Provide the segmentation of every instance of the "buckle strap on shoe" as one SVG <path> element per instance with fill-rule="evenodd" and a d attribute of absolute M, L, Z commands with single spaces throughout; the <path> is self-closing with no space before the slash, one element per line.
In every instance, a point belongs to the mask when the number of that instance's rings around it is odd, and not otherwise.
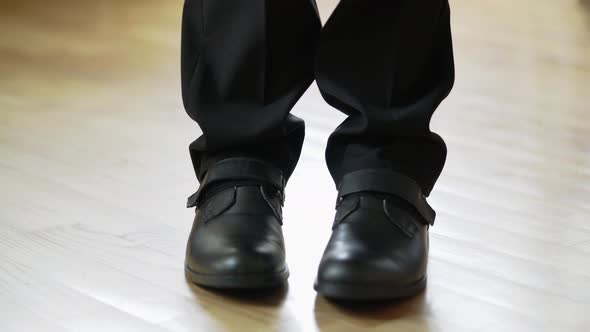
<path fill-rule="evenodd" d="M 426 223 L 433 225 L 436 213 L 428 203 L 419 185 L 412 179 L 405 175 L 386 169 L 367 169 L 352 172 L 345 175 L 342 179 L 338 186 L 338 195 L 339 199 L 347 195 L 360 192 L 367 191 L 377 192 L 397 196 L 413 206 Z"/>
<path fill-rule="evenodd" d="M 187 205 L 188 208 L 197 206 L 205 190 L 213 184 L 225 181 L 250 181 L 273 187 L 281 192 L 281 201 L 284 202 L 284 189 L 286 181 L 282 174 L 281 170 L 267 163 L 257 159 L 245 158 L 227 158 L 216 163 L 208 169 L 197 192 L 196 192 L 188 198 Z"/>

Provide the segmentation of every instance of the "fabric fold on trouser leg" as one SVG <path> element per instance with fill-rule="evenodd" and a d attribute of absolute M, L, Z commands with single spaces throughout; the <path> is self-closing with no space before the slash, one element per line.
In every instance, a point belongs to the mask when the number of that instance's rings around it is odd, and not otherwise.
<path fill-rule="evenodd" d="M 337 186 L 344 175 L 360 169 L 387 169 L 404 174 L 418 183 L 425 195 L 429 194 L 443 168 L 446 156 L 446 146 L 441 137 L 429 130 L 429 122 L 434 111 L 451 90 L 454 80 L 454 70 L 449 7 L 447 0 L 404 0 L 394 1 L 372 0 L 341 0 L 322 31 L 318 48 L 315 66 L 316 79 L 324 100 L 349 116 L 329 138 L 325 159 Z"/>
<path fill-rule="evenodd" d="M 196 175 L 201 180 L 208 167 L 217 161 L 231 157 L 253 157 L 262 159 L 280 168 L 289 178 L 299 158 L 304 135 L 304 122 L 289 112 L 314 79 L 313 64 L 317 40 L 321 26 L 315 3 L 309 0 L 214 0 L 186 0 L 184 5 L 182 35 L 181 67 L 183 103 L 189 116 L 198 123 L 203 133 L 189 148 Z"/>

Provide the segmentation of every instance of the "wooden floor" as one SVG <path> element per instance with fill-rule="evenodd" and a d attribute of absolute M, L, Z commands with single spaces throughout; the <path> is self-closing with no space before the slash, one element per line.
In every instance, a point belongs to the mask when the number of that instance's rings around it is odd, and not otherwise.
<path fill-rule="evenodd" d="M 457 77 L 456 89 L 434 117 L 432 127 L 448 140 L 448 164 L 430 200 L 440 214 L 431 233 L 432 242 L 428 289 L 421 295 L 408 301 L 358 306 L 335 304 L 315 295 L 312 285 L 319 259 L 330 232 L 335 192 L 322 158 L 327 135 L 344 117 L 324 103 L 314 85 L 293 111 L 308 122 L 308 134 L 301 162 L 288 188 L 285 227 L 289 263 L 292 273 L 288 289 L 266 294 L 225 294 L 202 290 L 186 283 L 183 274 L 184 247 L 194 212 L 183 207 L 186 198 L 196 187 L 187 152 L 187 144 L 199 135 L 199 128 L 184 113 L 180 99 L 179 56 L 180 0 L 55 0 L 50 2 L 0 0 L 0 265 L 0 332 L 97 331 L 357 331 L 590 331 L 590 5 L 587 0 L 452 0 Z M 335 0 L 323 0 L 319 2 L 324 20 L 335 5 Z"/>

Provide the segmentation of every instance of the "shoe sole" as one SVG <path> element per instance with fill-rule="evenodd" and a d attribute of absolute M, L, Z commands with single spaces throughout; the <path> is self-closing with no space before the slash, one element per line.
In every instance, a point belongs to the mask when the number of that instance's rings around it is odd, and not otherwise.
<path fill-rule="evenodd" d="M 285 283 L 289 276 L 289 272 L 287 268 L 280 272 L 269 274 L 245 274 L 227 275 L 203 274 L 195 272 L 185 265 L 185 276 L 187 280 L 200 286 L 221 289 L 249 289 L 272 288 L 277 287 Z"/>
<path fill-rule="evenodd" d="M 314 289 L 320 294 L 328 298 L 340 300 L 356 300 L 360 301 L 383 300 L 390 300 L 406 298 L 416 295 L 422 291 L 426 285 L 426 276 L 418 281 L 410 285 L 403 287 L 389 287 L 385 285 L 365 284 L 339 283 L 317 280 L 314 284 Z"/>

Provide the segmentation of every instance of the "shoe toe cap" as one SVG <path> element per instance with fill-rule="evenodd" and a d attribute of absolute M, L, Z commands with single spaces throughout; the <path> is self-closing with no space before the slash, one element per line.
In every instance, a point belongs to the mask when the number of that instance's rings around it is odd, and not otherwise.
<path fill-rule="evenodd" d="M 197 272 L 207 274 L 233 275 L 240 274 L 255 274 L 272 273 L 286 269 L 284 253 L 282 249 L 269 242 L 253 246 L 231 247 L 226 247 L 215 252 L 202 252 L 187 255 L 187 266 L 191 269 Z"/>
<path fill-rule="evenodd" d="M 386 284 L 392 287 L 400 287 L 411 284 L 423 278 L 425 271 L 425 261 L 419 258 L 405 257 L 392 257 L 375 254 L 371 255 L 367 254 L 362 255 L 347 253 L 339 253 L 325 258 L 320 264 L 318 275 L 318 280 L 336 283 L 349 284 L 369 284 L 373 283 L 382 284 Z"/>

